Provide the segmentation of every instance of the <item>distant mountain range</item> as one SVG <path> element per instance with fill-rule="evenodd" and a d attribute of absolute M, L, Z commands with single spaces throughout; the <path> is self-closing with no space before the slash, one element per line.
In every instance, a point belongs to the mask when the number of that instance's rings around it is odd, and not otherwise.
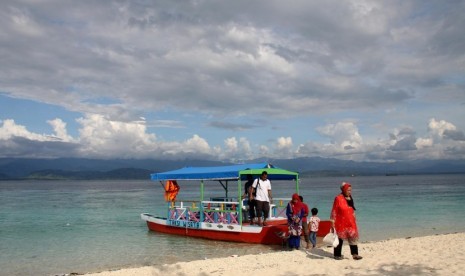
<path fill-rule="evenodd" d="M 187 166 L 216 166 L 233 164 L 228 162 L 187 159 L 183 160 L 129 159 L 118 159 L 108 160 L 75 158 L 39 159 L 0 158 L 0 180 L 13 179 L 74 179 L 79 180 L 102 179 L 149 179 L 151 173 L 177 169 Z M 363 175 L 386 175 L 409 174 L 430 174 L 465 173 L 465 160 L 422 160 L 387 163 L 373 162 L 358 162 L 328 158 L 310 157 L 308 158 L 284 159 L 270 159 L 266 161 L 278 167 L 298 172 L 306 176 L 340 176 Z M 264 160 L 250 160 L 249 163 L 264 162 Z"/>

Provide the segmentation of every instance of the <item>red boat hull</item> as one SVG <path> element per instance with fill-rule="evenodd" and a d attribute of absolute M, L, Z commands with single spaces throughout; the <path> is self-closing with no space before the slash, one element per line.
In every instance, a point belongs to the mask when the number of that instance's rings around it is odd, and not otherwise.
<path fill-rule="evenodd" d="M 254 226 L 246 226 L 248 229 L 252 228 L 256 231 L 252 232 L 247 230 L 232 232 L 234 231 L 225 231 L 202 229 L 189 228 L 172 226 L 162 222 L 157 222 L 146 220 L 148 228 L 153 231 L 169 234 L 216 240 L 225 241 L 264 244 L 283 244 L 284 240 L 280 234 L 286 233 L 288 228 L 286 219 L 280 220 L 270 221 L 267 226 L 262 227 Z M 329 221 L 322 221 L 320 224 L 320 231 L 318 232 L 318 236 L 323 236 L 328 233 L 330 224 Z"/>

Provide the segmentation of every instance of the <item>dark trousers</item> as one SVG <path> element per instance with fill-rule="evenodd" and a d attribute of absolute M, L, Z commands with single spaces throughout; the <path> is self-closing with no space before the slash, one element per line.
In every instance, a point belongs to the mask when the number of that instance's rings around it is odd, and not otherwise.
<path fill-rule="evenodd" d="M 339 238 L 339 244 L 338 246 L 334 248 L 334 255 L 335 257 L 339 257 L 342 256 L 342 250 L 343 240 Z M 350 245 L 349 244 L 350 248 L 351 255 L 358 255 L 358 246 L 356 245 Z"/>
<path fill-rule="evenodd" d="M 292 248 L 299 249 L 300 245 L 300 241 L 301 237 L 299 236 L 293 236 L 291 235 L 288 240 L 289 247 Z"/>
<path fill-rule="evenodd" d="M 248 204 L 249 208 L 249 216 L 251 221 L 253 221 L 256 216 L 255 212 L 256 206 L 256 201 L 254 200 L 249 200 Z"/>
<path fill-rule="evenodd" d="M 269 202 L 265 201 L 261 201 L 255 200 L 256 204 L 256 216 L 260 219 L 262 216 L 263 215 L 265 221 L 268 218 L 269 214 L 270 205 Z"/>

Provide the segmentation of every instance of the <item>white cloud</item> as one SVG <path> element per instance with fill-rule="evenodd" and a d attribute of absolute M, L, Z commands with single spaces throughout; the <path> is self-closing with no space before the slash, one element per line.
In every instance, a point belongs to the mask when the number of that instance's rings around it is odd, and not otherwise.
<path fill-rule="evenodd" d="M 270 149 L 265 145 L 260 145 L 258 148 L 258 156 L 256 157 L 267 157 L 269 155 L 270 151 Z"/>
<path fill-rule="evenodd" d="M 173 141 L 158 141 L 155 134 L 147 133 L 147 129 L 144 121 L 124 122 L 112 121 L 102 116 L 93 114 L 77 120 L 81 125 L 79 140 L 83 147 L 82 155 L 87 157 L 87 155 L 106 158 L 112 158 L 116 156 L 120 158 L 182 158 L 182 156 L 195 156 L 212 158 L 213 151 L 205 139 L 195 134 L 192 137 L 181 142 Z"/>
<path fill-rule="evenodd" d="M 3 125 L 0 129 L 0 139 L 3 140 L 7 140 L 15 136 L 22 137 L 33 140 L 43 141 L 47 141 L 47 137 L 43 135 L 36 134 L 28 131 L 25 126 L 19 125 L 16 124 L 14 120 L 10 119 L 7 119 L 2 121 Z"/>
<path fill-rule="evenodd" d="M 297 151 L 297 156 L 311 156 L 332 157 L 360 161 L 368 160 L 373 161 L 392 161 L 426 159 L 464 159 L 463 153 L 465 148 L 465 139 L 461 139 L 463 132 L 456 129 L 454 125 L 444 120 L 438 121 L 432 118 L 428 124 L 429 132 L 423 137 L 417 137 L 416 131 L 413 128 L 404 126 L 394 130 L 388 135 L 388 139 L 383 139 L 379 138 L 372 141 L 364 141 L 358 131 L 357 124 L 350 122 L 341 122 L 316 128 L 319 133 L 330 139 L 330 143 L 325 143 L 309 141 L 298 146 Z"/>
<path fill-rule="evenodd" d="M 80 117 L 77 130 L 57 117 L 70 118 L 51 113 L 47 122 L 54 128 L 45 134 L 31 132 L 30 122 L 19 125 L 14 122 L 15 116 L 3 113 L 0 141 L 14 141 L 16 146 L 25 141 L 50 142 L 59 141 L 61 146 L 73 147 L 69 154 L 98 157 L 160 157 L 179 158 L 195 156 L 238 159 L 259 156 L 287 157 L 313 155 L 363 160 L 395 160 L 403 158 L 459 158 L 465 138 L 464 104 L 465 20 L 465 4 L 457 1 L 434 3 L 395 1 L 300 1 L 293 4 L 278 1 L 230 2 L 206 1 L 186 2 L 182 6 L 172 1 L 142 3 L 135 1 L 78 1 L 73 3 L 60 1 L 23 1 L 5 0 L 0 11 L 0 57 L 0 91 L 4 97 L 51 105 Z M 302 135 L 299 125 L 306 121 L 332 122 Z M 275 127 L 280 119 L 288 120 L 290 126 Z M 270 126 L 266 136 L 262 134 L 261 126 Z M 370 128 L 376 124 L 384 126 L 379 132 Z M 159 137 L 178 137 L 171 142 Z M 426 132 L 423 124 L 429 120 Z M 195 119 L 193 125 L 186 117 Z M 79 133 L 74 138 L 68 133 Z M 49 154 L 67 154 L 53 151 Z"/>
<path fill-rule="evenodd" d="M 351 149 L 359 147 L 363 143 L 362 138 L 358 131 L 358 127 L 352 122 L 339 122 L 335 124 L 329 124 L 325 126 L 317 128 L 317 131 L 321 134 L 331 139 L 331 144 L 338 148 L 343 149 Z"/>
<path fill-rule="evenodd" d="M 249 158 L 253 157 L 251 148 L 250 143 L 246 138 L 242 137 L 240 137 L 238 141 L 236 137 L 232 137 L 225 139 L 224 143 L 225 147 L 224 150 L 219 158 L 221 159 L 237 161 L 235 160 L 246 160 Z"/>
<path fill-rule="evenodd" d="M 433 139 L 438 140 L 442 140 L 444 137 L 444 133 L 447 131 L 455 131 L 456 127 L 452 124 L 444 120 L 440 120 L 438 121 L 434 118 L 432 118 L 429 122 L 428 126 L 428 130 L 431 134 Z"/>
<path fill-rule="evenodd" d="M 380 34 L 385 31 L 388 26 L 388 22 L 389 10 L 382 7 L 381 3 L 372 1 L 367 1 L 359 0 L 357 1 L 350 1 L 349 3 L 350 7 L 353 12 L 353 16 L 355 24 L 361 31 L 366 32 L 370 34 Z"/>
<path fill-rule="evenodd" d="M 212 158 L 211 157 L 215 151 L 211 149 L 206 140 L 196 135 L 182 142 L 173 142 L 157 141 L 156 135 L 147 133 L 145 121 L 124 122 L 112 121 L 100 115 L 91 114 L 85 117 L 78 119 L 78 123 L 82 125 L 79 131 L 79 137 L 74 138 L 67 134 L 66 125 L 61 119 L 57 118 L 48 122 L 54 129 L 55 133 L 51 134 L 38 134 L 28 131 L 25 126 L 18 125 L 12 120 L 4 120 L 3 125 L 0 129 L 0 140 L 3 140 L 3 146 L 8 147 L 8 141 L 12 141 L 15 137 L 25 139 L 10 145 L 15 147 L 22 141 L 29 143 L 49 142 L 64 143 L 68 143 L 73 145 L 73 152 L 68 151 L 64 148 L 63 152 L 53 150 L 53 144 L 49 144 L 49 152 L 41 152 L 44 156 L 51 157 L 69 157 L 114 158 L 180 158 L 185 154 L 189 154 Z"/>
<path fill-rule="evenodd" d="M 290 137 L 279 137 L 277 140 L 277 149 L 280 150 L 287 150 L 291 148 L 293 144 L 292 142 L 292 138 Z"/>
<path fill-rule="evenodd" d="M 73 138 L 69 135 L 68 135 L 66 127 L 67 124 L 60 119 L 59 118 L 55 118 L 57 119 L 47 121 L 53 128 L 55 132 L 57 138 L 65 142 L 72 142 L 73 140 Z"/>
<path fill-rule="evenodd" d="M 77 120 L 82 126 L 79 131 L 79 140 L 82 146 L 83 155 L 99 156 L 105 158 L 118 156 L 121 158 L 127 158 L 136 153 L 143 154 L 146 152 L 151 152 L 156 145 L 156 136 L 153 134 L 146 134 L 146 125 L 142 122 L 120 122 L 108 120 L 104 116 L 93 114 Z"/>
<path fill-rule="evenodd" d="M 4 124 L 0 128 L 0 140 L 6 140 L 11 139 L 15 137 L 19 137 L 24 138 L 29 140 L 42 141 L 55 141 L 72 142 L 72 137 L 67 134 L 66 128 L 66 124 L 60 119 L 54 119 L 47 122 L 53 127 L 54 133 L 48 134 L 39 134 L 31 132 L 27 130 L 26 126 L 16 124 L 15 120 L 7 119 L 0 122 Z"/>
<path fill-rule="evenodd" d="M 238 144 L 236 138 L 234 137 L 230 137 L 232 138 L 227 138 L 224 143 L 225 143 L 226 151 L 227 152 L 236 152 L 238 148 Z"/>
<path fill-rule="evenodd" d="M 415 131 L 411 127 L 405 126 L 395 129 L 389 134 L 388 139 L 378 139 L 374 141 L 364 141 L 359 133 L 357 125 L 353 122 L 338 122 L 317 128 L 318 133 L 328 138 L 327 142 L 308 141 L 294 148 L 292 137 L 278 137 L 271 146 L 257 145 L 254 149 L 246 137 L 229 137 L 224 140 L 224 147 L 216 146 L 212 147 L 206 139 L 195 134 L 191 137 L 183 141 L 164 141 L 157 139 L 156 135 L 147 132 L 145 121 L 124 122 L 112 121 L 100 115 L 90 114 L 78 120 L 81 125 L 78 137 L 72 137 L 67 134 L 66 123 L 58 118 L 48 121 L 54 132 L 50 134 L 39 134 L 28 131 L 25 126 L 17 125 L 13 120 L 7 119 L 0 128 L 0 146 L 3 157 L 22 155 L 27 156 L 66 157 L 115 158 L 135 158 L 182 159 L 188 157 L 237 161 L 262 157 L 287 158 L 310 156 L 318 156 L 361 161 L 365 160 L 378 161 L 389 161 L 409 159 L 461 159 L 465 150 L 465 140 L 463 136 L 463 132 L 451 123 L 444 120 L 431 119 L 428 124 L 428 133 L 423 137 L 418 137 Z"/>
<path fill-rule="evenodd" d="M 251 153 L 251 147 L 250 143 L 247 138 L 243 137 L 242 136 L 239 140 L 240 147 L 247 158 Z"/>
<path fill-rule="evenodd" d="M 184 151 L 197 153 L 204 154 L 210 154 L 211 152 L 210 146 L 206 140 L 197 135 L 194 135 L 194 136 L 186 141 L 184 145 L 185 145 L 185 149 Z"/>
<path fill-rule="evenodd" d="M 3 124 L 0 128 L 0 157 L 17 157 L 21 158 L 25 157 L 40 158 L 70 157 L 79 156 L 78 151 L 79 145 L 65 140 L 69 138 L 61 127 L 63 127 L 59 120 L 54 120 L 52 124 L 56 124 L 55 130 L 55 134 L 39 134 L 28 131 L 25 126 L 16 124 L 14 120 L 8 119 L 1 121 Z"/>
<path fill-rule="evenodd" d="M 35 36 L 39 37 L 45 33 L 41 28 L 39 24 L 35 22 L 33 18 L 23 10 L 16 8 L 10 8 L 9 11 L 11 15 L 11 21 L 14 29 L 18 32 L 26 36 Z"/>
<path fill-rule="evenodd" d="M 418 138 L 416 142 L 415 141 L 415 146 L 419 149 L 430 147 L 433 145 L 433 140 L 429 138 Z"/>
<path fill-rule="evenodd" d="M 293 150 L 293 145 L 292 138 L 290 137 L 278 137 L 274 146 L 274 153 L 276 157 L 280 157 L 284 156 L 285 158 L 289 158 L 294 157 Z"/>
<path fill-rule="evenodd" d="M 429 57 L 423 48 L 427 41 L 435 42 L 446 26 L 419 17 L 419 25 L 410 24 L 409 17 L 418 7 L 405 4 L 352 1 L 342 4 L 338 1 L 329 1 L 323 5 L 302 2 L 291 8 L 284 3 L 275 2 L 264 6 L 216 3 L 214 10 L 209 2 L 193 5 L 187 3 L 174 9 L 171 3 L 155 3 L 144 5 L 122 1 L 109 6 L 96 2 L 84 2 L 71 6 L 58 2 L 20 4 L 11 0 L 0 14 L 4 37 L 9 43 L 0 49 L 9 58 L 2 61 L 0 88 L 13 96 L 59 105 L 77 112 L 89 113 L 97 111 L 113 120 L 131 121 L 139 117 L 141 109 L 159 110 L 163 106 L 176 110 L 233 116 L 242 115 L 244 108 L 253 109 L 263 116 L 282 117 L 323 112 L 342 110 L 358 110 L 402 103 L 411 96 L 403 92 L 405 88 L 428 91 L 442 85 L 438 82 L 426 86 L 417 83 L 424 75 L 431 79 L 442 79 L 444 72 L 450 72 L 450 61 L 458 59 L 446 55 Z M 409 36 L 392 35 L 402 33 L 404 29 L 411 29 L 426 41 L 413 44 L 406 40 Z M 36 31 L 28 44 L 23 44 L 16 26 Z M 458 95 L 460 86 L 443 93 Z M 110 103 L 95 104 L 102 98 L 113 99 Z M 399 76 L 398 71 L 408 76 L 398 83 Z M 275 101 L 284 94 L 289 95 L 285 101 Z M 406 56 L 414 57 L 405 65 Z M 407 26 L 398 26 L 399 22 L 406 22 Z M 452 67 L 460 71 L 460 63 Z M 404 47 L 410 50 L 404 55 Z M 256 107 L 258 101 L 264 103 Z"/>

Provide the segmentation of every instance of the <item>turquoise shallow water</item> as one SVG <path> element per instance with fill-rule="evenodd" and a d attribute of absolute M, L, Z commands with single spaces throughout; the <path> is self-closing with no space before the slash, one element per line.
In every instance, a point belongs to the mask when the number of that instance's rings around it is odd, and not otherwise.
<path fill-rule="evenodd" d="M 51 275 L 75 272 L 81 273 L 137 266 L 169 263 L 222 256 L 239 255 L 282 250 L 281 246 L 269 246 L 218 242 L 149 232 L 139 215 L 144 212 L 163 215 L 163 194 L 159 183 L 146 181 L 1 181 L 0 189 L 0 275 Z M 339 191 L 339 183 L 346 180 L 352 183 L 362 241 L 457 232 L 465 232 L 465 206 L 462 201 L 465 196 L 465 175 L 423 175 L 419 176 L 389 176 L 338 178 L 301 178 L 300 192 L 309 206 L 320 208 L 319 217 L 327 220 L 334 197 Z M 186 200 L 198 198 L 199 186 L 180 181 L 181 191 L 178 198 Z M 291 183 L 272 182 L 274 197 L 289 197 L 293 191 Z M 207 196 L 224 196 L 222 188 L 215 183 L 206 183 Z M 235 185 L 230 184 L 230 196 L 238 194 Z"/>

